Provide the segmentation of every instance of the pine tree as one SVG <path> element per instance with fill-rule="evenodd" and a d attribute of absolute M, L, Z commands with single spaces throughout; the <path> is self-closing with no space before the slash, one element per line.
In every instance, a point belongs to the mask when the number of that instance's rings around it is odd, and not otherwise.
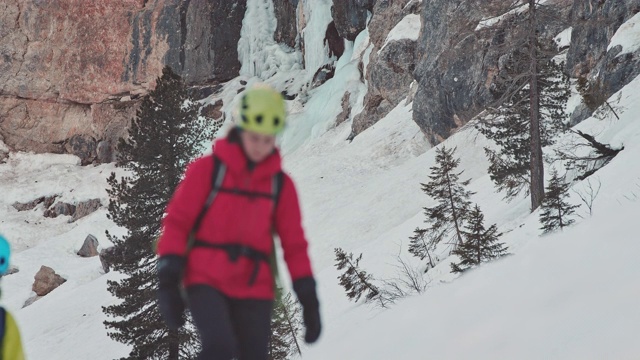
<path fill-rule="evenodd" d="M 276 299 L 272 316 L 271 325 L 272 333 L 269 344 L 269 360 L 283 360 L 302 355 L 300 346 L 299 337 L 302 332 L 301 308 L 289 292 L 285 297 L 282 293 L 282 289 L 278 287 L 276 291 Z"/>
<path fill-rule="evenodd" d="M 456 168 L 459 166 L 460 160 L 453 157 L 457 148 L 449 149 L 444 146 L 436 150 L 436 165 L 430 168 L 429 182 L 421 185 L 424 192 L 439 203 L 435 206 L 424 208 L 427 221 L 431 226 L 433 248 L 448 235 L 452 235 L 454 250 L 462 241 L 461 230 L 470 210 L 470 204 L 469 197 L 475 193 L 464 189 L 471 180 L 459 181 L 460 176 L 464 171 L 456 172 Z"/>
<path fill-rule="evenodd" d="M 347 297 L 351 300 L 358 301 L 363 294 L 365 297 L 365 303 L 376 300 L 380 301 L 381 305 L 385 306 L 385 299 L 382 298 L 380 290 L 373 283 L 373 279 L 372 275 L 368 274 L 359 267 L 359 262 L 362 258 L 362 253 L 358 258 L 354 260 L 352 252 L 347 255 L 343 249 L 339 248 L 335 248 L 336 260 L 336 265 L 337 270 L 341 270 L 345 269 L 344 273 L 338 277 L 340 284 L 347 292 Z"/>
<path fill-rule="evenodd" d="M 434 244 L 432 240 L 429 236 L 430 233 L 428 229 L 423 229 L 417 228 L 414 231 L 414 235 L 410 239 L 410 244 L 408 250 L 411 254 L 417 257 L 421 260 L 427 259 L 427 265 L 424 271 L 425 272 L 434 267 L 439 258 L 431 255 L 434 249 Z"/>
<path fill-rule="evenodd" d="M 558 228 L 562 229 L 567 226 L 572 224 L 575 220 L 570 217 L 580 205 L 572 205 L 564 200 L 570 196 L 568 192 L 570 184 L 566 182 L 565 176 L 560 177 L 555 169 L 551 172 L 551 178 L 546 190 L 546 195 L 542 205 L 540 216 L 540 221 L 542 225 L 541 230 L 545 233 L 552 231 Z"/>
<path fill-rule="evenodd" d="M 469 216 L 469 221 L 463 232 L 465 240 L 461 246 L 454 250 L 452 254 L 460 257 L 460 263 L 451 263 L 452 273 L 462 272 L 469 268 L 480 264 L 481 263 L 498 257 L 504 255 L 507 249 L 503 243 L 496 243 L 502 234 L 498 232 L 495 223 L 486 229 L 484 225 L 484 215 L 477 204 L 471 212 Z"/>
<path fill-rule="evenodd" d="M 499 190 L 506 192 L 506 198 L 510 199 L 524 191 L 531 197 L 531 211 L 539 207 L 544 197 L 544 164 L 542 156 L 542 147 L 547 146 L 558 128 L 563 128 L 566 117 L 564 109 L 570 93 L 568 78 L 562 71 L 562 66 L 555 63 L 552 59 L 558 51 L 553 40 L 543 37 L 545 23 L 557 15 L 556 4 L 541 4 L 534 0 L 527 0 L 524 11 L 519 2 L 512 3 L 520 9 L 512 15 L 506 26 L 510 29 L 510 39 L 500 45 L 506 56 L 501 58 L 500 71 L 495 80 L 493 91 L 496 98 L 497 109 L 489 109 L 480 122 L 478 129 L 501 148 L 497 151 L 485 149 L 491 165 L 489 171 Z"/>
<path fill-rule="evenodd" d="M 498 151 L 485 147 L 485 152 L 489 160 L 490 165 L 489 170 L 490 177 L 499 191 L 505 192 L 505 199 L 510 200 L 522 193 L 530 196 L 531 190 L 531 167 L 530 90 L 528 84 L 523 84 L 522 89 L 505 101 L 498 109 L 490 110 L 482 118 L 477 127 L 481 133 L 498 145 Z M 562 70 L 562 65 L 550 60 L 544 60 L 539 63 L 540 74 L 538 87 L 540 102 L 540 143 L 541 147 L 552 145 L 557 134 L 566 129 L 567 113 L 563 110 L 570 94 L 569 80 Z M 514 62 L 519 57 L 514 56 Z"/>
<path fill-rule="evenodd" d="M 185 165 L 203 150 L 202 145 L 211 140 L 213 133 L 219 125 L 198 116 L 198 105 L 189 94 L 186 86 L 178 75 L 174 74 L 169 67 L 164 67 L 162 76 L 157 80 L 156 88 L 144 97 L 129 130 L 128 140 L 121 139 L 117 147 L 118 153 L 117 166 L 128 171 L 128 176 L 117 179 L 114 172 L 108 179 L 110 200 L 108 217 L 118 226 L 127 229 L 127 234 L 122 237 L 114 236 L 107 232 L 107 236 L 115 245 L 107 260 L 113 265 L 113 269 L 127 276 L 121 280 L 108 282 L 108 290 L 122 301 L 114 305 L 104 307 L 103 311 L 114 320 L 104 321 L 106 328 L 113 330 L 108 334 L 115 340 L 132 346 L 128 359 L 188 359 L 195 353 L 199 345 L 192 329 L 184 327 L 178 332 L 169 331 L 162 320 L 158 308 L 156 298 L 157 283 L 154 241 L 160 234 L 162 217 L 167 204 L 180 179 Z"/>

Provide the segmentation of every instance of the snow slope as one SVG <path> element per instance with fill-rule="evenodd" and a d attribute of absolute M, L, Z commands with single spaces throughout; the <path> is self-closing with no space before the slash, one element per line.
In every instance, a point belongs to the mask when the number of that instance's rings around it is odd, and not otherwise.
<path fill-rule="evenodd" d="M 600 140 L 618 146 L 624 144 L 625 148 L 610 164 L 594 175 L 602 184 L 601 192 L 594 204 L 594 214 L 590 218 L 585 208 L 581 210 L 584 219 L 579 219 L 576 225 L 562 232 L 541 236 L 536 212 L 524 218 L 521 224 L 503 237 L 513 255 L 472 270 L 454 281 L 433 274 L 430 288 L 422 295 L 406 299 L 388 311 L 381 311 L 362 306 L 347 308 L 329 320 L 321 343 L 305 354 L 304 359 L 347 358 L 351 359 L 430 358 L 463 359 L 637 359 L 640 354 L 640 345 L 635 339 L 640 330 L 640 309 L 636 306 L 640 293 L 640 267 L 636 259 L 640 246 L 635 235 L 636 220 L 640 214 L 640 163 L 637 158 L 639 151 L 640 77 L 622 90 L 621 104 L 627 108 L 620 121 L 604 123 L 591 118 L 577 126 L 584 131 L 598 131 Z M 479 202 L 484 210 L 502 205 L 494 198 L 486 198 Z M 328 290 L 331 277 L 328 270 L 322 273 L 323 290 Z M 493 216 L 502 229 L 506 219 Z M 572 202 L 579 203 L 579 199 L 573 195 Z M 574 188 L 585 186 L 579 182 Z M 406 237 L 411 229 L 407 226 Z"/>
<path fill-rule="evenodd" d="M 20 326 L 28 359 L 110 359 L 127 354 L 127 346 L 108 340 L 101 308 L 117 301 L 107 291 L 106 282 L 120 276 L 115 273 L 104 274 L 98 257 L 82 258 L 76 255 L 87 235 L 92 234 L 98 239 L 101 248 L 111 246 L 105 235 L 106 229 L 116 234 L 122 234 L 106 217 L 106 210 L 102 209 L 71 224 L 69 215 L 50 219 L 43 216 L 44 206 L 40 205 L 31 211 L 19 212 L 11 206 L 16 201 L 27 202 L 42 196 L 60 195 L 57 201 L 72 203 L 98 198 L 105 206 L 108 202 L 106 190 L 106 179 L 115 168 L 112 164 L 93 167 L 80 167 L 78 157 L 68 155 L 39 155 L 19 153 L 11 155 L 6 164 L 0 164 L 0 191 L 3 195 L 0 201 L 0 232 L 8 238 L 14 250 L 12 262 L 20 271 L 2 279 L 2 304 L 15 313 Z M 50 267 L 68 281 L 26 308 L 21 308 L 26 300 L 35 295 L 31 288 L 35 275 L 43 264 Z"/>
<path fill-rule="evenodd" d="M 504 358 L 533 359 L 602 358 L 631 359 L 640 352 L 633 334 L 639 333 L 640 313 L 634 304 L 640 292 L 637 280 L 640 270 L 633 258 L 640 247 L 633 237 L 633 221 L 640 212 L 636 194 L 640 194 L 640 164 L 636 159 L 640 127 L 634 120 L 640 112 L 638 78 L 622 90 L 621 102 L 627 109 L 620 122 L 588 120 L 579 125 L 580 130 L 597 130 L 600 140 L 627 147 L 612 163 L 596 174 L 603 186 L 592 218 L 583 219 L 565 232 L 539 237 L 537 214 L 528 215 L 528 199 L 507 204 L 499 200 L 485 172 L 486 164 L 479 149 L 484 140 L 466 129 L 445 142 L 444 146 L 457 146 L 465 176 L 474 179 L 470 187 L 478 193 L 472 198 L 485 210 L 488 222 L 498 222 L 513 255 L 469 272 L 457 279 L 448 272 L 448 261 L 429 271 L 430 287 L 425 294 L 408 298 L 386 311 L 349 303 L 335 280 L 338 274 L 332 266 L 334 246 L 364 253 L 363 265 L 379 278 L 392 276 L 394 258 L 401 246 L 404 255 L 408 236 L 422 221 L 421 208 L 430 202 L 419 190 L 435 157 L 411 117 L 410 105 L 402 103 L 391 114 L 347 144 L 343 139 L 350 131 L 347 123 L 309 141 L 285 158 L 285 165 L 296 179 L 303 201 L 305 220 L 320 288 L 326 330 L 319 344 L 305 349 L 304 359 L 350 358 L 355 359 L 422 358 L 422 354 L 438 358 Z M 15 311 L 24 333 L 28 355 L 32 359 L 110 359 L 126 354 L 126 347 L 107 338 L 100 307 L 116 301 L 105 290 L 105 282 L 118 274 L 102 275 L 97 259 L 78 259 L 74 254 L 87 230 L 109 225 L 100 211 L 74 225 L 55 219 L 41 219 L 39 239 L 23 238 L 18 244 L 30 243 L 30 249 L 18 251 L 14 262 L 21 272 L 3 279 L 4 303 Z M 96 193 L 84 186 L 104 186 L 100 179 L 113 168 L 109 166 L 67 169 L 74 165 L 67 156 L 17 154 L 0 169 L 2 189 L 10 201 L 31 199 L 34 193 L 57 193 L 53 174 L 66 171 L 74 174 L 65 186 L 75 187 L 78 201 Z M 18 309 L 29 296 L 32 278 L 41 263 L 50 264 L 70 280 L 28 308 Z M 12 217 L 11 227 L 3 224 L 3 232 L 10 231 L 13 239 L 19 238 L 20 217 L 37 218 L 37 209 L 33 214 L 17 213 L 2 199 L 2 218 Z M 54 236 L 46 235 L 62 226 L 75 226 L 73 230 Z M 23 181 L 20 191 L 16 191 L 15 181 Z"/>

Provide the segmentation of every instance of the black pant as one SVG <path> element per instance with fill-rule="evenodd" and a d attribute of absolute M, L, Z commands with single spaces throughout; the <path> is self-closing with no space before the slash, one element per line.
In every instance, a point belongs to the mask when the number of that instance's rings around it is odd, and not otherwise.
<path fill-rule="evenodd" d="M 269 300 L 243 299 L 235 299 L 229 298 L 210 286 L 202 285 L 195 285 L 187 289 L 189 308 L 202 342 L 202 350 L 197 359 L 202 360 L 230 360 L 235 358 L 241 360 L 267 360 L 268 344 L 271 334 L 270 324 L 273 302 Z"/>

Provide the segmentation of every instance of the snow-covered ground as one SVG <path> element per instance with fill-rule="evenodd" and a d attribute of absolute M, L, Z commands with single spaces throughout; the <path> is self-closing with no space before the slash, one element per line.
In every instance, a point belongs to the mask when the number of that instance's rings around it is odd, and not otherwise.
<path fill-rule="evenodd" d="M 608 46 L 607 51 L 618 45 L 622 46 L 622 51 L 617 56 L 637 51 L 640 47 L 640 13 L 637 13 L 623 24 L 622 24 L 612 38 Z"/>
<path fill-rule="evenodd" d="M 387 36 L 384 44 L 379 51 L 383 50 L 389 42 L 395 41 L 403 39 L 409 39 L 414 41 L 418 40 L 420 32 L 421 26 L 421 19 L 419 14 L 409 14 L 404 17 L 389 33 Z"/>
<path fill-rule="evenodd" d="M 622 91 L 621 104 L 627 108 L 620 121 L 601 121 L 591 118 L 577 126 L 581 130 L 600 134 L 598 139 L 615 147 L 624 145 L 625 149 L 608 165 L 592 177 L 603 185 L 590 218 L 584 204 L 576 225 L 562 232 L 540 236 L 538 212 L 528 215 L 528 198 L 506 205 L 493 194 L 486 175 L 474 177 L 470 188 L 479 192 L 473 198 L 487 214 L 488 223 L 497 222 L 512 255 L 470 271 L 457 279 L 448 272 L 448 261 L 428 272 L 429 288 L 424 294 L 407 298 L 387 311 L 361 305 L 350 305 L 335 279 L 340 273 L 329 267 L 322 267 L 320 278 L 326 321 L 325 335 L 320 343 L 306 351 L 304 359 L 409 359 L 432 358 L 455 359 L 637 359 L 640 355 L 640 344 L 634 339 L 640 331 L 640 309 L 636 306 L 640 293 L 640 267 L 636 258 L 640 245 L 635 234 L 635 221 L 640 215 L 640 163 L 637 158 L 639 153 L 640 77 Z M 413 229 L 424 216 L 420 214 L 392 230 L 367 239 L 347 236 L 334 243 L 356 253 L 364 252 L 364 267 L 383 278 L 391 275 L 387 264 L 393 262 L 393 247 L 410 236 Z M 365 215 L 371 228 L 381 222 L 389 229 L 387 222 L 397 214 L 397 209 L 387 207 L 399 198 L 410 208 L 416 201 L 406 196 L 400 187 L 392 186 L 384 203 L 358 214 Z M 462 152 L 465 175 L 472 175 L 480 166 L 467 162 Z M 422 179 L 416 174 L 402 173 L 399 166 L 395 178 L 410 177 L 416 183 Z M 454 137 L 444 143 L 474 149 L 474 144 L 465 145 Z M 427 162 L 434 155 L 430 151 L 415 160 Z M 414 196 L 423 204 L 427 203 L 414 188 Z M 574 185 L 574 191 L 587 186 L 585 181 Z M 337 215 L 332 227 L 340 227 L 341 220 Z M 570 202 L 577 204 L 581 201 L 574 193 Z M 312 232 L 323 225 L 309 225 Z"/>
<path fill-rule="evenodd" d="M 11 205 L 15 202 L 28 202 L 42 196 L 60 195 L 56 200 L 73 204 L 98 197 L 105 206 L 108 202 L 106 190 L 106 179 L 115 168 L 112 164 L 93 167 L 80 167 L 78 157 L 68 155 L 39 155 L 19 153 L 12 154 L 6 164 L 0 164 L 0 232 L 8 238 L 14 250 L 12 263 L 20 272 L 2 278 L 2 304 L 15 313 L 21 328 L 28 359 L 111 359 L 127 354 L 127 348 L 123 345 L 109 340 L 103 322 L 106 318 L 100 307 L 112 304 L 115 300 L 106 289 L 106 281 L 118 278 L 118 274 L 112 272 L 105 275 L 98 257 L 82 258 L 76 255 L 87 235 L 92 234 L 98 239 L 101 248 L 111 246 L 104 233 L 107 229 L 116 234 L 122 234 L 106 216 L 107 212 L 105 208 L 69 224 L 71 217 L 45 218 L 42 203 L 32 210 L 19 212 Z M 25 301 L 35 295 L 31 288 L 35 275 L 43 264 L 52 268 L 67 281 L 52 292 L 29 306 L 22 308 Z"/>
<path fill-rule="evenodd" d="M 378 279 L 394 277 L 397 254 L 415 266 L 422 265 L 407 253 L 408 240 L 416 226 L 423 226 L 422 208 L 433 203 L 419 190 L 434 163 L 435 153 L 412 119 L 412 103 L 401 102 L 389 115 L 348 142 L 353 117 L 361 110 L 366 87 L 360 80 L 358 61 L 373 51 L 366 30 L 352 43 L 347 41 L 344 55 L 337 61 L 335 78 L 288 104 L 292 114 L 287 132 L 281 140 L 286 170 L 292 174 L 301 197 L 305 225 L 319 285 L 325 331 L 318 344 L 303 349 L 303 359 L 612 359 L 640 359 L 640 345 L 636 338 L 640 331 L 640 266 L 635 258 L 640 251 L 640 244 L 635 237 L 635 221 L 640 215 L 640 77 L 613 96 L 625 110 L 619 121 L 587 119 L 576 128 L 596 134 L 599 141 L 626 148 L 611 163 L 591 177 L 603 184 L 591 217 L 583 206 L 576 224 L 562 232 L 540 236 L 537 211 L 530 215 L 527 197 L 506 204 L 496 192 L 486 172 L 487 164 L 482 147 L 490 144 L 469 126 L 438 146 L 457 147 L 464 179 L 471 178 L 472 200 L 481 206 L 488 224 L 497 223 L 511 255 L 458 276 L 449 273 L 449 258 L 428 272 L 429 287 L 424 294 L 407 297 L 386 310 L 349 302 L 337 282 L 338 273 L 333 266 L 335 246 L 364 256 L 361 265 Z M 69 217 L 43 218 L 42 204 L 30 211 L 18 212 L 11 204 L 57 194 L 60 201 L 75 203 L 97 197 L 107 204 L 106 177 L 115 169 L 113 165 L 79 167 L 77 158 L 65 155 L 13 154 L 0 168 L 0 231 L 10 239 L 15 250 L 13 263 L 20 271 L 2 279 L 2 303 L 17 315 L 29 360 L 95 359 L 104 360 L 126 356 L 128 347 L 110 340 L 104 327 L 102 308 L 117 301 L 106 291 L 106 281 L 119 278 L 117 273 L 104 274 L 97 258 L 79 258 L 76 253 L 88 233 L 97 237 L 102 247 L 109 246 L 103 231 L 120 233 L 107 218 L 104 209 L 70 224 Z M 242 56 L 243 76 L 227 84 L 222 95 L 229 116 L 242 80 L 252 83 L 265 80 L 280 89 L 302 89 L 310 74 L 291 65 L 289 54 L 271 63 L 283 71 L 267 80 L 259 77 L 273 68 L 251 69 L 249 60 L 265 56 L 249 49 Z M 20 308 L 31 295 L 33 277 L 42 264 L 52 267 L 68 281 L 27 308 Z M 304 7 L 309 23 L 307 44 L 320 43 L 313 34 L 327 25 L 330 1 L 321 0 L 316 8 Z M 272 22 L 267 21 L 243 32 L 244 46 L 272 43 Z M 352 117 L 337 127 L 334 122 L 345 90 L 351 92 Z M 329 60 L 324 53 L 305 52 L 307 62 L 319 67 Z M 263 0 L 251 0 L 248 11 L 258 11 Z M 409 34 L 396 33 L 392 38 L 415 37 L 414 30 Z M 626 39 L 633 26 L 615 36 Z M 409 18 L 404 25 L 414 25 L 420 18 Z M 572 187 L 578 191 L 587 185 L 581 181 Z M 575 193 L 570 201 L 581 202 Z"/>

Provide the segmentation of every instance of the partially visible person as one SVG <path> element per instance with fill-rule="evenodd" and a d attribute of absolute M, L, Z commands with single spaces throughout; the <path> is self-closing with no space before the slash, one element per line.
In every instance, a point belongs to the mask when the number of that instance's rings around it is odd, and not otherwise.
<path fill-rule="evenodd" d="M 5 308 L 0 306 L 0 360 L 25 360 L 24 356 L 20 334 L 19 330 L 15 321 L 11 314 Z M 8 273 L 10 257 L 10 246 L 7 240 L 0 234 L 0 277 Z"/>
<path fill-rule="evenodd" d="M 308 244 L 303 230 L 297 193 L 292 179 L 282 172 L 280 155 L 275 143 L 276 135 L 284 129 L 286 111 L 282 95 L 271 88 L 257 87 L 245 91 L 239 106 L 238 126 L 232 129 L 227 137 L 216 141 L 213 154 L 196 160 L 190 165 L 168 206 L 163 223 L 163 232 L 158 243 L 159 308 L 170 329 L 178 329 L 183 323 L 183 309 L 188 306 L 202 341 L 201 360 L 266 360 L 268 356 L 268 344 L 271 334 L 270 326 L 274 295 L 275 264 L 273 232 L 279 235 L 295 293 L 303 307 L 303 318 L 306 328 L 305 341 L 314 343 L 320 335 L 321 326 L 316 286 L 307 250 Z M 182 286 L 186 288 L 186 300 L 182 295 Z"/>

